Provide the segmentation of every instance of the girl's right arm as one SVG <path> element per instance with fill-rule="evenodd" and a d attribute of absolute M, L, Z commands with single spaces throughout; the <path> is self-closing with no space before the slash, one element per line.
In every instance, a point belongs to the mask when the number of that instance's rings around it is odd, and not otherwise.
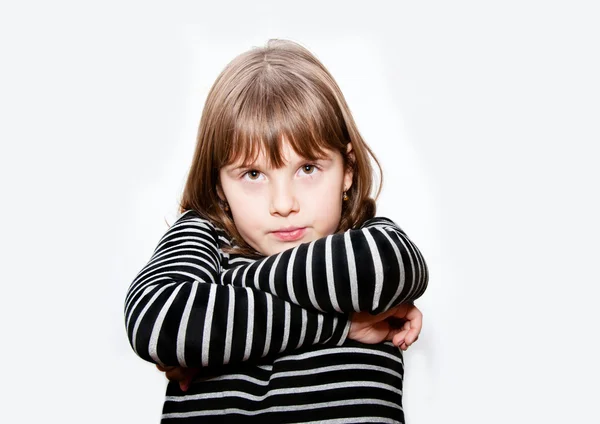
<path fill-rule="evenodd" d="M 350 327 L 348 316 L 339 314 L 323 314 L 305 309 L 255 288 L 222 285 L 220 278 L 221 271 L 216 230 L 210 222 L 188 212 L 180 217 L 161 239 L 149 262 L 138 274 L 129 288 L 125 304 L 125 320 L 128 337 L 135 352 L 145 360 L 164 366 L 203 367 L 244 361 L 298 348 L 302 346 L 323 343 L 341 344 L 346 338 Z"/>
<path fill-rule="evenodd" d="M 378 315 L 396 306 L 412 302 L 423 294 L 428 284 L 428 269 L 420 250 L 392 220 L 382 217 L 376 217 L 366 221 L 360 228 L 349 230 L 343 233 L 330 235 L 289 249 L 277 254 L 222 272 L 221 277 L 223 284 L 255 288 L 272 294 L 307 309 L 327 313 L 342 313 L 365 312 Z"/>

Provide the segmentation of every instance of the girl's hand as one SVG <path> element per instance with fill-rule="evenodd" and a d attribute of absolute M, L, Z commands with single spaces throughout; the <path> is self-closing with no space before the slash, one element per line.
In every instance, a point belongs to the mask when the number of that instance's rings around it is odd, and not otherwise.
<path fill-rule="evenodd" d="M 351 317 L 351 327 L 348 336 L 349 339 L 369 344 L 376 344 L 390 339 L 394 344 L 404 351 L 418 339 L 422 326 L 422 314 L 420 310 L 412 304 L 401 304 L 387 311 L 377 315 L 373 315 L 367 312 L 353 313 Z M 395 325 L 396 322 L 400 322 L 400 325 Z"/>
<path fill-rule="evenodd" d="M 187 391 L 191 382 L 199 372 L 201 370 L 198 368 L 188 368 L 177 366 L 162 366 L 157 364 L 156 366 L 161 372 L 165 372 L 167 379 L 171 381 L 178 381 L 181 390 L 185 392 Z"/>

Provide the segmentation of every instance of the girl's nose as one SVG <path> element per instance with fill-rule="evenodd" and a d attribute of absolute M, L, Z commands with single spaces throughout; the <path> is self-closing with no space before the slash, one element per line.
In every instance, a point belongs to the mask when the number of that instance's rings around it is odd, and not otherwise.
<path fill-rule="evenodd" d="M 299 208 L 299 204 L 294 192 L 293 186 L 290 184 L 280 184 L 272 187 L 271 194 L 270 211 L 271 215 L 275 215 L 288 216 L 290 213 L 297 212 Z"/>

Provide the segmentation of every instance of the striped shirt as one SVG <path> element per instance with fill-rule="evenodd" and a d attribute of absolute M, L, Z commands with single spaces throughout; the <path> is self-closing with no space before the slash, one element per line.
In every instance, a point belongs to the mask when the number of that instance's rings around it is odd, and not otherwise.
<path fill-rule="evenodd" d="M 367 220 L 361 227 L 302 244 L 272 256 L 253 259 L 223 252 L 221 248 L 232 245 L 224 231 L 190 210 L 182 214 L 161 239 L 150 259 L 131 284 L 125 302 L 125 323 L 131 346 L 142 359 L 159 364 L 202 368 L 199 378 L 183 393 L 174 381 L 168 384 L 162 422 L 287 422 L 404 422 L 401 405 L 403 366 L 401 351 L 390 343 L 367 345 L 347 339 L 350 324 L 349 313 L 356 311 L 383 312 L 396 305 L 414 300 L 423 294 L 428 282 L 428 270 L 420 252 L 393 221 L 380 217 Z"/>

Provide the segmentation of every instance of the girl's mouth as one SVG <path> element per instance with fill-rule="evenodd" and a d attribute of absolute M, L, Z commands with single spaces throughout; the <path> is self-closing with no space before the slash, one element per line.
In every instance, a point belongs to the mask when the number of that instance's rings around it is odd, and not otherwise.
<path fill-rule="evenodd" d="M 306 227 L 302 228 L 297 228 L 289 230 L 285 230 L 273 231 L 272 234 L 279 239 L 283 241 L 294 241 L 299 239 L 303 237 L 306 231 Z"/>

